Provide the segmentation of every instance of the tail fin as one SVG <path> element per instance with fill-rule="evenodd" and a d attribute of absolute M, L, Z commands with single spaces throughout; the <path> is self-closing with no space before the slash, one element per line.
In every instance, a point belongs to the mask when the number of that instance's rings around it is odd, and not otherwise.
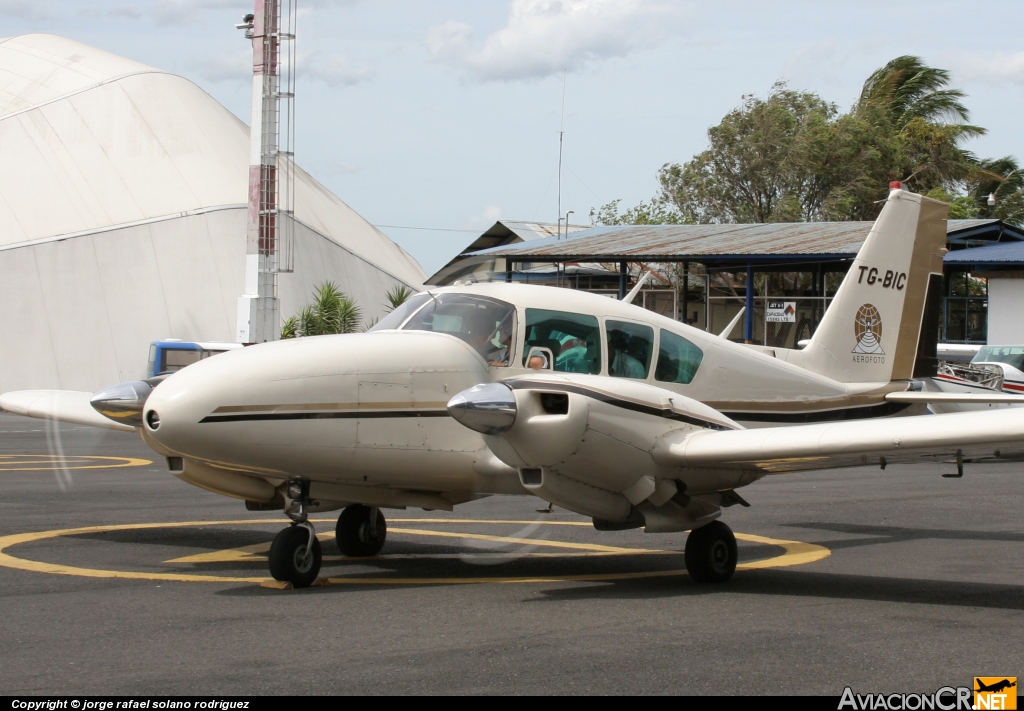
<path fill-rule="evenodd" d="M 947 204 L 899 189 L 891 190 L 887 201 L 804 353 L 804 367 L 843 383 L 885 382 L 929 374 L 935 367 L 936 330 L 942 287 L 942 270 L 946 241 Z"/>

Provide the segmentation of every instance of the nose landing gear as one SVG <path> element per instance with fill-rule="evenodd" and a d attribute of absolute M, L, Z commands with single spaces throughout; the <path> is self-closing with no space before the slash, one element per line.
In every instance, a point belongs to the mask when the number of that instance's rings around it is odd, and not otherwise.
<path fill-rule="evenodd" d="M 719 520 L 692 531 L 688 534 L 685 546 L 685 561 L 688 573 L 696 583 L 720 583 L 729 580 L 735 571 L 738 556 L 736 540 L 730 528 Z"/>
<path fill-rule="evenodd" d="M 289 484 L 289 495 L 292 499 L 292 504 L 284 511 L 294 522 L 287 528 L 282 530 L 274 539 L 269 554 L 269 570 L 275 580 L 291 583 L 295 588 L 308 587 L 316 580 L 321 568 L 322 556 L 320 543 L 316 538 L 313 526 L 309 523 L 307 509 L 313 503 L 309 496 L 309 481 L 294 481 Z"/>
<path fill-rule="evenodd" d="M 387 529 L 385 517 L 378 508 L 361 505 L 352 505 L 344 509 L 338 519 L 336 530 L 336 540 L 342 555 L 354 557 L 368 557 L 377 555 L 385 543 Z"/>

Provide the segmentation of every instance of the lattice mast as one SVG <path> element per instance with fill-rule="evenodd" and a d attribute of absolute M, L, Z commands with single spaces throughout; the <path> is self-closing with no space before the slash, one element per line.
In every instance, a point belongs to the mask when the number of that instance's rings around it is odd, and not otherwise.
<path fill-rule="evenodd" d="M 254 13 L 245 17 L 243 23 L 237 25 L 253 43 L 253 74 L 246 256 L 244 293 L 238 301 L 237 341 L 244 343 L 258 343 L 278 339 L 280 330 L 280 303 L 278 295 L 278 274 L 293 271 L 294 215 L 294 116 L 296 0 L 255 0 Z"/>

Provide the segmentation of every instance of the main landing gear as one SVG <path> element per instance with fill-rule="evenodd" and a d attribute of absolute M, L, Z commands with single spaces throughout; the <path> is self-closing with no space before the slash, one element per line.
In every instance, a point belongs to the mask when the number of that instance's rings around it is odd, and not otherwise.
<path fill-rule="evenodd" d="M 344 509 L 339 517 L 336 528 L 336 540 L 341 553 L 346 556 L 357 557 L 368 557 L 377 555 L 385 543 L 387 529 L 385 517 L 378 508 L 361 505 L 351 505 Z"/>
<path fill-rule="evenodd" d="M 309 496 L 309 481 L 294 481 L 289 484 L 289 496 L 293 501 L 285 511 L 293 523 L 276 536 L 271 546 L 269 554 L 269 571 L 276 580 L 290 583 L 296 588 L 308 587 L 315 581 L 320 571 L 322 559 L 321 547 L 312 525 L 308 521 L 308 507 L 313 503 Z"/>
<path fill-rule="evenodd" d="M 685 546 L 685 563 L 691 578 L 698 583 L 720 583 L 729 580 L 735 571 L 737 560 L 737 546 L 735 536 L 727 525 L 719 521 L 714 521 L 709 524 L 691 531 L 688 535 Z"/>

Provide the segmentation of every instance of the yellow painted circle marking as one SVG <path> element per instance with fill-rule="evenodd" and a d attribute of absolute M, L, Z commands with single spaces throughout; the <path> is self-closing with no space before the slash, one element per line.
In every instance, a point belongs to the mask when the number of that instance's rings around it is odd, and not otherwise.
<path fill-rule="evenodd" d="M 150 460 L 138 458 L 107 456 L 66 456 L 22 454 L 18 455 L 0 455 L 0 472 L 105 469 L 145 466 L 154 463 Z"/>
<path fill-rule="evenodd" d="M 0 537 L 0 566 L 27 571 L 84 577 L 183 582 L 211 582 L 262 583 L 269 579 L 260 577 L 127 571 L 88 568 L 30 560 L 9 555 L 6 549 L 26 543 L 69 536 L 118 531 L 229 525 L 281 525 L 279 520 L 226 520 L 94 526 L 14 534 Z M 331 584 L 408 585 L 507 583 L 595 582 L 686 575 L 685 569 L 640 572 L 544 576 L 500 576 L 425 578 L 358 577 L 328 578 Z M 559 548 L 580 551 L 577 555 L 629 555 L 674 554 L 679 552 L 653 549 L 623 548 L 604 545 L 455 532 L 388 527 L 391 533 L 483 540 L 512 544 Z M 762 569 L 806 564 L 828 557 L 832 551 L 820 545 L 745 534 L 734 534 L 740 540 L 781 547 L 785 553 L 771 558 L 738 564 L 737 570 Z M 261 560 L 254 554 L 268 550 L 269 544 L 263 544 L 174 559 L 166 563 L 192 563 Z M 395 519 L 390 523 L 563 525 L 590 527 L 590 523 L 565 521 Z M 320 539 L 331 538 L 333 533 L 317 534 Z M 313 522 L 333 522 L 333 519 L 317 519 Z M 364 562 L 373 559 L 359 558 L 351 561 Z"/>

